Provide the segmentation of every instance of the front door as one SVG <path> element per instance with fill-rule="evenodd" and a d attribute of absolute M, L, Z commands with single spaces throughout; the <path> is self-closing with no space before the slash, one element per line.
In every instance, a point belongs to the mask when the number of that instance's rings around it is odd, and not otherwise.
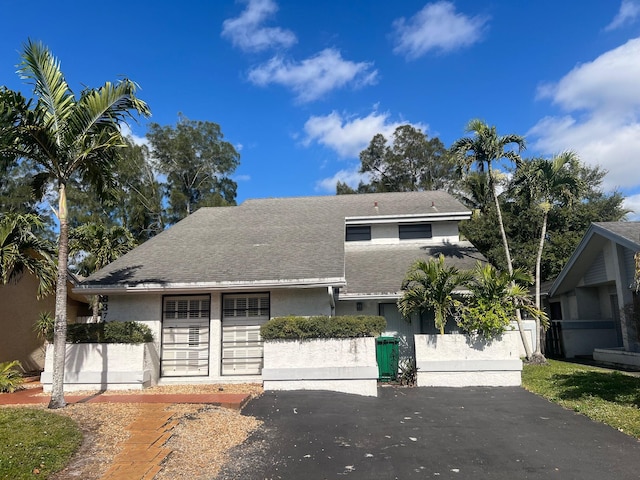
<path fill-rule="evenodd" d="M 263 364 L 263 344 L 260 334 L 260 328 L 262 324 L 269 320 L 270 315 L 269 306 L 269 293 L 259 294 L 229 294 L 223 296 L 222 335 L 222 375 L 260 375 Z"/>
<path fill-rule="evenodd" d="M 385 331 L 381 336 L 394 336 L 399 338 L 399 352 L 400 360 L 406 360 L 414 357 L 415 346 L 414 339 L 414 334 L 419 333 L 419 322 L 410 322 L 404 319 L 400 313 L 395 303 L 383 303 L 379 305 L 379 313 L 387 320 L 387 326 Z"/>
<path fill-rule="evenodd" d="M 210 312 L 210 296 L 180 296 L 164 297 L 163 308 L 161 363 L 161 376 L 207 376 L 209 363 L 209 334 Z"/>

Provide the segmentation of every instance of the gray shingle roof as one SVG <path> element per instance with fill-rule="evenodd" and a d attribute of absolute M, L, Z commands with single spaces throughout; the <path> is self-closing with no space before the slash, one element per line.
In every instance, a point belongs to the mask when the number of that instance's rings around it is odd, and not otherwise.
<path fill-rule="evenodd" d="M 593 226 L 599 227 L 610 232 L 616 236 L 627 240 L 633 244 L 635 244 L 635 248 L 640 248 L 640 222 L 595 222 Z"/>
<path fill-rule="evenodd" d="M 229 207 L 203 208 L 125 255 L 87 279 L 82 286 L 119 287 L 147 284 L 164 285 L 189 284 L 222 286 L 230 284 L 248 286 L 262 282 L 310 282 L 314 280 L 331 280 L 334 284 L 345 277 L 344 222 L 346 217 L 368 216 L 438 214 L 465 214 L 470 212 L 446 192 L 409 192 L 248 200 L 239 206 Z"/>
<path fill-rule="evenodd" d="M 345 257 L 347 286 L 341 290 L 341 294 L 380 295 L 396 294 L 400 292 L 403 280 L 410 266 L 417 260 L 427 260 L 436 258 L 442 253 L 445 257 L 446 263 L 461 270 L 473 269 L 478 261 L 483 262 L 487 261 L 470 242 L 461 242 L 457 245 L 431 246 L 421 247 L 415 244 L 406 246 L 392 245 L 366 247 L 355 249 L 348 248 Z"/>

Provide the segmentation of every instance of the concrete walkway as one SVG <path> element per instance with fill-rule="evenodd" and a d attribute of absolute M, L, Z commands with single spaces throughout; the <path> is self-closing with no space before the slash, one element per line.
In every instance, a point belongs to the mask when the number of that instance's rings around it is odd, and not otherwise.
<path fill-rule="evenodd" d="M 183 403 L 206 404 L 239 410 L 249 399 L 250 394 L 215 393 L 193 394 L 147 394 L 143 393 L 118 395 L 105 392 L 101 392 L 90 396 L 82 395 L 65 394 L 65 400 L 67 404 L 80 403 L 137 403 L 152 404 L 157 403 L 162 404 Z M 49 404 L 50 397 L 43 394 L 42 386 L 22 390 L 9 394 L 0 394 L 0 405 Z"/>

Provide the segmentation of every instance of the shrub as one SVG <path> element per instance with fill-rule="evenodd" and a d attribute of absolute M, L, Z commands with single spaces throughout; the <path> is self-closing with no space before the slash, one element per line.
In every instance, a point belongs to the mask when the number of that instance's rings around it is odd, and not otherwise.
<path fill-rule="evenodd" d="M 4 362 L 0 363 L 0 392 L 5 393 L 11 393 L 20 388 L 23 382 L 23 379 L 20 371 L 21 365 L 20 361 L 14 360 L 15 361 Z"/>
<path fill-rule="evenodd" d="M 262 338 L 267 340 L 278 339 L 300 339 L 323 338 L 347 338 L 373 336 L 379 336 L 386 327 L 386 320 L 380 316 L 316 316 L 310 317 L 289 316 L 275 318 L 262 325 L 261 332 Z"/>
<path fill-rule="evenodd" d="M 67 338 L 67 343 L 115 343 L 136 344 L 149 342 L 153 342 L 153 336 L 150 328 L 146 325 L 137 322 L 129 321 L 125 322 L 113 321 L 102 323 L 74 324 L 68 325 Z"/>
<path fill-rule="evenodd" d="M 511 319 L 510 312 L 499 304 L 493 304 L 481 299 L 471 305 L 463 307 L 460 312 L 460 316 L 458 320 L 458 326 L 463 331 L 473 335 L 479 335 L 489 339 L 499 336 L 509 328 Z"/>

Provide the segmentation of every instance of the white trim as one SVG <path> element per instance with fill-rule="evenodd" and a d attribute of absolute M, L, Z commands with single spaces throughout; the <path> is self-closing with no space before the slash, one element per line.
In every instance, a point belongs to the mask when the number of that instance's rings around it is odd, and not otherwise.
<path fill-rule="evenodd" d="M 116 286 L 110 285 L 81 285 L 71 290 L 75 293 L 87 295 L 96 294 L 104 295 L 141 292 L 139 293 L 183 293 L 221 291 L 231 290 L 236 291 L 256 291 L 268 289 L 287 288 L 309 288 L 332 287 L 345 287 L 347 281 L 343 278 L 311 279 L 277 280 L 269 280 L 249 282 L 204 282 L 159 284 L 155 283 Z"/>
<path fill-rule="evenodd" d="M 399 299 L 402 295 L 402 293 L 370 294 L 355 293 L 353 294 L 344 294 L 340 293 L 338 297 L 338 301 L 351 301 L 374 300 L 395 300 Z"/>
<path fill-rule="evenodd" d="M 470 210 L 465 212 L 442 213 L 424 214 L 396 215 L 357 216 L 353 216 L 345 217 L 345 224 L 348 225 L 373 224 L 388 223 L 407 223 L 439 221 L 452 220 L 463 220 L 472 218 Z"/>

